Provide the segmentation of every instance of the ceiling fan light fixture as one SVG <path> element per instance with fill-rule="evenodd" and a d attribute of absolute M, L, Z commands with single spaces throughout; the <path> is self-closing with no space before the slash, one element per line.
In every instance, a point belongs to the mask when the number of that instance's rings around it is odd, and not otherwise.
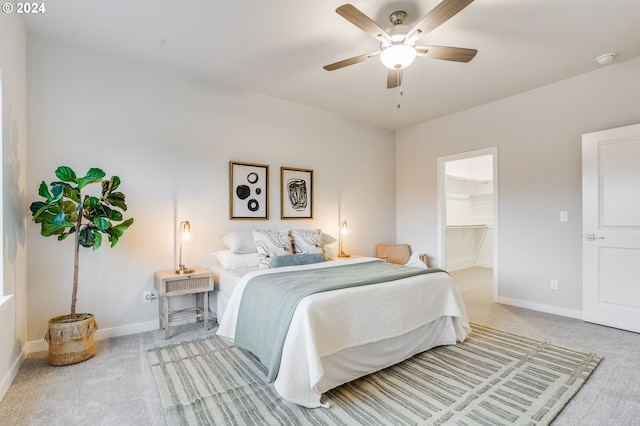
<path fill-rule="evenodd" d="M 383 64 L 386 67 L 390 69 L 403 69 L 410 65 L 416 59 L 416 51 L 414 47 L 403 43 L 394 44 L 382 50 L 380 54 L 380 59 Z"/>

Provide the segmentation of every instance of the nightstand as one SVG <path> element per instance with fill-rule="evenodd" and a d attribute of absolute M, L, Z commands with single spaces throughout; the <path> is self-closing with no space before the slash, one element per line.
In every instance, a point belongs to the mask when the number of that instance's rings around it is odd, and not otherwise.
<path fill-rule="evenodd" d="M 165 338 L 169 338 L 169 324 L 174 321 L 189 319 L 196 319 L 203 322 L 205 331 L 208 330 L 208 292 L 214 289 L 213 273 L 207 269 L 201 268 L 195 268 L 194 272 L 189 274 L 177 274 L 174 270 L 154 272 L 154 287 L 158 293 L 160 330 L 165 330 Z M 177 310 L 172 310 L 169 306 L 169 297 L 187 295 L 195 294 L 195 306 L 188 308 Z"/>

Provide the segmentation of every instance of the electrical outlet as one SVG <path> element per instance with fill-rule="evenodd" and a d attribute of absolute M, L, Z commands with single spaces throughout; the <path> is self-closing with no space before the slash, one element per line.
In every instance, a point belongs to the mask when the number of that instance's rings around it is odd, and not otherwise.
<path fill-rule="evenodd" d="M 551 279 L 550 284 L 550 288 L 553 290 L 558 290 L 558 280 L 556 279 Z"/>
<path fill-rule="evenodd" d="M 143 301 L 144 303 L 148 303 L 152 301 L 153 297 L 152 292 L 150 291 L 144 291 L 143 294 Z"/>

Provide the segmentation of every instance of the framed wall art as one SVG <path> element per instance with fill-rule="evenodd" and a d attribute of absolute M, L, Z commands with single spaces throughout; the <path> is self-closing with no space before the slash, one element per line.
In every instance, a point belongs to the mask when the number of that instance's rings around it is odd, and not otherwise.
<path fill-rule="evenodd" d="M 247 163 L 230 161 L 230 199 L 229 203 L 230 213 L 230 219 L 269 219 L 268 195 L 269 183 L 269 165 Z"/>
<path fill-rule="evenodd" d="M 293 168 L 281 167 L 281 219 L 313 219 L 313 170 Z"/>

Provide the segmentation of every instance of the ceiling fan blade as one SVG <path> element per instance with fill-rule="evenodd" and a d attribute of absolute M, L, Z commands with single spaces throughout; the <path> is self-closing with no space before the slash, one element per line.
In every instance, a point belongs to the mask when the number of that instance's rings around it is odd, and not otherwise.
<path fill-rule="evenodd" d="M 368 54 L 364 54 L 337 62 L 332 64 L 326 65 L 323 68 L 328 71 L 331 71 L 362 62 L 368 59 L 373 58 L 379 55 L 381 51 L 377 51 Z"/>
<path fill-rule="evenodd" d="M 471 61 L 477 55 L 477 49 L 472 49 L 455 47 L 445 46 L 415 46 L 417 54 L 417 56 L 450 61 L 465 62 Z"/>
<path fill-rule="evenodd" d="M 402 81 L 403 70 L 401 69 L 397 69 L 393 70 L 389 70 L 387 78 L 387 88 L 389 89 L 397 87 L 401 85 Z"/>
<path fill-rule="evenodd" d="M 421 35 L 425 35 L 433 30 L 454 16 L 471 3 L 474 0 L 443 0 L 426 15 L 409 31 L 405 37 L 405 40 L 408 40 L 415 36 Z"/>
<path fill-rule="evenodd" d="M 391 37 L 380 26 L 351 4 L 346 4 L 337 8 L 336 12 L 354 25 L 358 27 L 380 41 L 387 43 L 391 43 Z"/>

